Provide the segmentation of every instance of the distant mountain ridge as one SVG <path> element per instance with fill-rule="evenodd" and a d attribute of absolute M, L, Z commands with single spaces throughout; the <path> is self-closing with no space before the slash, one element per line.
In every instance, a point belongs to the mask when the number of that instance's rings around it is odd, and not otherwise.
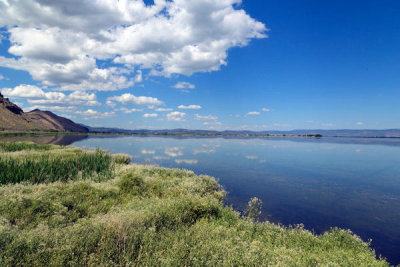
<path fill-rule="evenodd" d="M 134 134 L 165 135 L 185 135 L 208 136 L 257 136 L 280 135 L 296 136 L 299 135 L 321 135 L 327 137 L 373 137 L 400 138 L 400 129 L 395 129 L 375 130 L 369 129 L 359 130 L 349 129 L 327 130 L 315 129 L 317 130 L 309 130 L 305 129 L 301 130 L 282 131 L 270 130 L 272 131 L 223 130 L 225 131 L 205 130 L 177 129 L 162 129 L 158 130 L 142 129 L 135 130 L 101 127 L 92 127 L 76 123 L 69 119 L 57 115 L 49 111 L 42 111 L 37 109 L 26 113 L 19 107 L 6 98 L 0 92 L 0 131 L 49 131 L 66 132 L 97 133 Z"/>
<path fill-rule="evenodd" d="M 70 132 L 90 132 L 87 128 L 81 125 L 75 123 L 71 120 L 57 115 L 49 111 L 42 111 L 37 109 L 26 113 L 19 107 L 6 98 L 0 93 L 0 131 L 47 131 Z"/>
<path fill-rule="evenodd" d="M 250 131 L 244 130 L 240 131 L 230 130 L 221 131 L 209 130 L 174 129 L 167 129 L 153 130 L 145 129 L 131 130 L 115 128 L 97 127 L 84 126 L 89 129 L 89 132 L 96 133 L 110 133 L 133 134 L 143 134 L 166 135 L 190 135 L 213 136 L 217 135 L 226 136 L 256 136 L 279 135 L 288 135 L 292 136 L 303 135 L 321 135 L 327 137 L 382 137 L 389 138 L 400 137 L 400 129 L 372 130 L 354 130 L 350 129 L 328 130 L 320 130 L 322 129 L 310 130 L 306 129 L 302 130 L 278 131 L 274 130 L 268 131 Z"/>

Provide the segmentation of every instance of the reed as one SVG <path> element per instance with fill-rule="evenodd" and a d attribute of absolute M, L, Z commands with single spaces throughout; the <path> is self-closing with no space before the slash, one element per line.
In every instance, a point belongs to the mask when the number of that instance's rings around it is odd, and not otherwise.
<path fill-rule="evenodd" d="M 21 144 L 5 146 L 8 150 L 3 149 L 7 151 L 16 151 L 24 147 L 28 149 L 41 150 L 41 152 L 9 153 L 4 153 L 0 158 L 0 184 L 4 184 L 26 182 L 34 184 L 41 183 L 49 183 L 57 181 L 65 182 L 69 180 L 86 179 L 90 179 L 98 181 L 109 179 L 113 177 L 114 169 L 114 162 L 110 154 L 101 150 L 97 150 L 93 152 L 86 152 L 79 150 L 71 150 L 65 149 L 49 151 L 52 147 L 41 145 L 34 146 L 31 144 Z"/>
<path fill-rule="evenodd" d="M 28 142 L 0 142 L 0 152 L 12 152 L 26 150 L 35 150 L 44 151 L 48 150 L 53 149 L 56 147 L 48 144 L 42 145 L 37 144 Z"/>

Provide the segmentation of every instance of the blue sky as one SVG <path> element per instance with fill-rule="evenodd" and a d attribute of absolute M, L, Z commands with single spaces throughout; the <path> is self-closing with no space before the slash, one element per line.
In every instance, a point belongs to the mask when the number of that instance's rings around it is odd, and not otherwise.
<path fill-rule="evenodd" d="M 252 130 L 333 129 L 345 128 L 364 129 L 400 128 L 400 52 L 400 1 L 320 1 L 314 0 L 246 1 L 229 0 L 167 1 L 161 0 L 153 2 L 131 1 L 103 1 L 101 5 L 94 1 L 85 1 L 79 5 L 73 1 L 46 2 L 37 0 L 22 1 L 0 0 L 0 21 L 2 41 L 0 45 L 0 91 L 27 111 L 36 108 L 50 110 L 86 125 L 128 128 L 248 129 Z"/>

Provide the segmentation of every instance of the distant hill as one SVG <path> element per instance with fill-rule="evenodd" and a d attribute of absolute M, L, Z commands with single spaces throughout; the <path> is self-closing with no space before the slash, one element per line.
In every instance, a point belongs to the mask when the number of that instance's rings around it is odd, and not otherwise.
<path fill-rule="evenodd" d="M 145 129 L 131 130 L 115 128 L 95 127 L 86 126 L 89 130 L 89 132 L 98 133 L 109 133 L 132 134 L 168 135 L 186 135 L 209 136 L 256 136 L 279 135 L 295 136 L 302 135 L 321 135 L 327 137 L 382 137 L 389 138 L 400 137 L 400 129 L 374 130 L 354 130 L 350 129 L 330 130 L 302 130 L 280 131 L 241 131 L 227 130 L 223 131 L 205 130 L 177 129 L 167 129 L 153 130 Z"/>
<path fill-rule="evenodd" d="M 48 131 L 71 132 L 90 132 L 87 128 L 81 125 L 74 123 L 73 121 L 63 117 L 61 117 L 49 111 L 34 110 L 30 112 L 25 113 L 22 109 L 13 103 L 7 98 L 4 98 L 0 92 L 0 131 Z"/>
<path fill-rule="evenodd" d="M 227 130 L 223 131 L 203 130 L 179 129 L 166 129 L 154 130 L 144 129 L 132 130 L 115 128 L 97 127 L 92 127 L 75 123 L 71 120 L 57 115 L 49 111 L 34 110 L 26 113 L 19 107 L 6 98 L 0 93 L 0 131 L 46 131 L 69 132 L 113 133 L 118 134 L 138 134 L 161 135 L 185 135 L 208 136 L 256 136 L 279 135 L 295 136 L 302 135 L 321 135 L 325 137 L 371 137 L 400 138 L 400 129 L 372 130 L 367 129 L 363 130 L 342 129 L 336 130 L 302 130 L 280 131 L 241 131 Z"/>
<path fill-rule="evenodd" d="M 380 130 L 370 129 L 339 129 L 335 130 L 303 130 L 281 131 L 272 131 L 269 133 L 276 134 L 296 135 L 313 134 L 320 134 L 324 136 L 331 137 L 382 137 L 391 138 L 400 137 L 400 129 L 384 129 Z"/>

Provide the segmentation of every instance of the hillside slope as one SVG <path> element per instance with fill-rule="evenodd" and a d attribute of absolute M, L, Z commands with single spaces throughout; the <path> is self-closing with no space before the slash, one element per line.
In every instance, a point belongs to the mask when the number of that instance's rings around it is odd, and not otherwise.
<path fill-rule="evenodd" d="M 76 132 L 88 132 L 88 129 L 85 127 L 75 123 L 71 120 L 57 115 L 49 111 L 42 111 L 37 109 L 25 114 L 33 123 L 42 127 L 46 129 L 61 131 Z"/>
<path fill-rule="evenodd" d="M 25 114 L 22 109 L 13 103 L 7 98 L 4 98 L 0 92 L 0 131 L 39 131 L 82 132 L 88 132 L 87 128 L 77 124 L 70 120 L 66 118 L 58 116 L 50 111 L 46 111 L 34 110 Z"/>

